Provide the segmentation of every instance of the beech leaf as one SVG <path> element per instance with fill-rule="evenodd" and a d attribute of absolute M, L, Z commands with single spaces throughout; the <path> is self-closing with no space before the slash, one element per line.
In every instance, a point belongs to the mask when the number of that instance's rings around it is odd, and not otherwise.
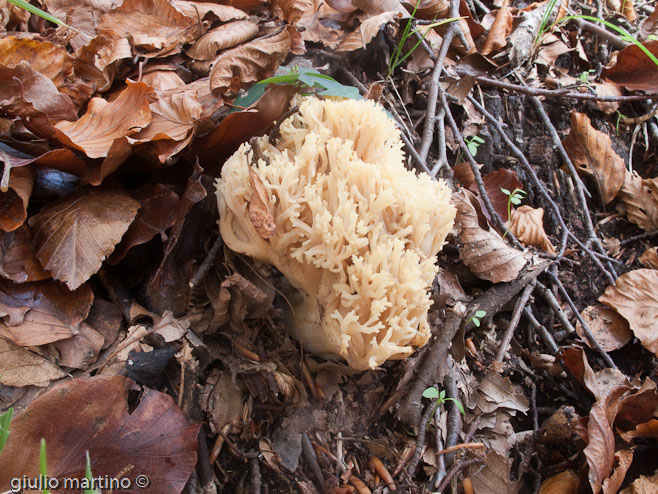
<path fill-rule="evenodd" d="M 527 245 L 537 247 L 550 254 L 555 253 L 555 248 L 548 238 L 544 230 L 543 223 L 543 217 L 544 211 L 542 207 L 537 209 L 524 205 L 512 211 L 511 220 L 509 226 L 510 231 L 522 242 Z"/>
<path fill-rule="evenodd" d="M 625 204 L 627 219 L 644 230 L 651 231 L 658 229 L 658 178 L 648 179 L 643 179 L 635 172 L 630 172 L 626 171 L 624 182 L 619 194 L 620 200 Z"/>
<path fill-rule="evenodd" d="M 138 202 L 121 190 L 107 186 L 82 189 L 46 208 L 29 220 L 33 232 L 37 258 L 45 269 L 51 272 L 55 279 L 65 282 L 71 290 L 78 287 L 98 271 L 103 261 L 113 250 L 134 219 L 140 206 Z"/>

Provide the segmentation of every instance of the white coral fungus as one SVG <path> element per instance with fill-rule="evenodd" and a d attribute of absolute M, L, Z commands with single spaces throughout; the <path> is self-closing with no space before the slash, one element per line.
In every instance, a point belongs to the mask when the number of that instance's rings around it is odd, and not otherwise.
<path fill-rule="evenodd" d="M 264 136 L 257 139 L 256 150 L 246 142 L 224 164 L 217 188 L 221 235 L 230 249 L 275 266 L 301 294 L 302 301 L 294 307 L 290 331 L 308 350 L 341 356 L 355 369 L 375 368 L 388 359 L 403 359 L 428 340 L 430 335 L 427 314 L 431 303 L 428 292 L 437 271 L 436 258 L 453 223 L 456 211 L 450 203 L 450 192 L 444 181 L 435 181 L 425 174 L 416 175 L 404 167 L 404 156 L 398 130 L 382 108 L 371 101 L 337 100 L 302 99 L 298 112 L 283 122 L 275 146 Z M 265 206 L 276 227 L 273 234 L 266 239 L 259 235 L 250 218 L 248 208 L 252 198 L 254 181 L 249 172 L 251 166 L 266 190 Z"/>

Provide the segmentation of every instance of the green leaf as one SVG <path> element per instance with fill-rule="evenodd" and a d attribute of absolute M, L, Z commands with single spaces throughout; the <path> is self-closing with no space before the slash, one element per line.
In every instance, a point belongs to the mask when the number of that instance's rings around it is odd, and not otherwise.
<path fill-rule="evenodd" d="M 257 82 L 256 84 L 262 85 L 271 83 L 278 84 L 285 84 L 292 83 L 296 82 L 299 78 L 299 74 L 296 72 L 290 72 L 292 73 L 278 75 Z"/>
<path fill-rule="evenodd" d="M 521 198 L 514 196 L 512 196 L 510 200 L 515 205 L 519 205 L 521 202 Z"/>
<path fill-rule="evenodd" d="M 422 396 L 425 398 L 432 399 L 436 399 L 439 397 L 439 393 L 436 387 L 427 387 L 423 392 Z"/>
<path fill-rule="evenodd" d="M 508 189 L 504 188 L 501 187 L 500 189 L 502 193 L 509 196 L 511 193 Z"/>
<path fill-rule="evenodd" d="M 480 318 L 482 318 L 486 316 L 486 311 L 484 310 L 477 310 L 475 313 L 475 317 Z"/>
<path fill-rule="evenodd" d="M 0 415 L 0 452 L 1 452 L 8 439 L 9 433 L 9 428 L 10 424 L 13 414 L 13 407 L 10 407 L 6 412 Z"/>
<path fill-rule="evenodd" d="M 472 320 L 473 324 L 477 327 L 480 327 L 480 321 L 477 317 L 473 317 Z"/>
<path fill-rule="evenodd" d="M 359 93 L 358 88 L 350 86 L 342 86 L 324 90 L 318 93 L 319 95 L 323 96 L 327 96 L 340 97 L 352 99 L 363 99 Z"/>
<path fill-rule="evenodd" d="M 462 414 L 465 415 L 465 411 L 463 406 L 461 402 L 459 400 L 452 398 L 447 398 L 446 401 L 450 401 L 454 402 L 457 407 Z"/>
<path fill-rule="evenodd" d="M 232 103 L 236 106 L 246 108 L 250 106 L 260 99 L 263 95 L 266 89 L 267 85 L 260 85 L 258 83 L 253 85 L 242 95 L 237 97 Z M 241 108 L 235 108 L 231 111 L 241 111 Z"/>

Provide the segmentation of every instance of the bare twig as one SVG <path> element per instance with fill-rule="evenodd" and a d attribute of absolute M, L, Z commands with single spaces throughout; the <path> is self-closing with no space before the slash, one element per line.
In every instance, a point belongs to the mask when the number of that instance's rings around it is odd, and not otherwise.
<path fill-rule="evenodd" d="M 324 486 L 325 480 L 321 470 L 315 450 L 307 433 L 302 433 L 302 450 L 304 458 L 310 467 L 317 487 L 322 491 Z"/>
<path fill-rule="evenodd" d="M 517 301 L 513 313 L 512 318 L 501 342 L 495 360 L 499 362 L 502 362 L 515 330 L 520 320 L 523 309 L 526 305 L 535 286 L 535 280 L 532 280 L 526 287 Z"/>
<path fill-rule="evenodd" d="M 550 333 L 535 317 L 530 308 L 526 306 L 523 312 L 526 317 L 531 325 L 549 348 L 551 354 L 555 355 L 559 352 L 559 348 L 556 343 L 554 339 Z"/>
<path fill-rule="evenodd" d="M 647 239 L 652 238 L 658 235 L 658 230 L 651 232 L 645 232 L 628 238 L 621 241 L 620 245 L 624 246 L 634 242 Z"/>
<path fill-rule="evenodd" d="M 445 57 L 454 37 L 461 29 L 458 22 L 452 22 L 444 36 L 438 56 L 432 73 L 427 103 L 427 110 L 419 152 L 420 157 L 424 160 L 426 160 L 431 144 L 436 122 L 435 119 L 437 102 L 437 98 L 439 90 L 439 81 L 444 65 Z M 459 17 L 459 0 L 451 0 L 449 17 Z"/>
<path fill-rule="evenodd" d="M 259 461 L 257 457 L 249 459 L 251 479 L 252 494 L 261 494 L 261 474 L 260 470 Z"/>
<path fill-rule="evenodd" d="M 441 483 L 437 488 L 436 493 L 441 494 L 447 486 L 451 479 L 457 474 L 461 471 L 471 466 L 482 462 L 484 460 L 477 458 L 471 459 L 456 463 L 451 467 L 446 476 Z"/>
<path fill-rule="evenodd" d="M 218 235 L 203 261 L 198 268 L 192 277 L 189 282 L 189 287 L 194 288 L 204 277 L 214 262 L 216 258 L 223 243 L 221 235 Z"/>
<path fill-rule="evenodd" d="M 627 95 L 613 96 L 574 92 L 570 89 L 558 89 L 554 90 L 530 87 L 526 86 L 513 84 L 484 76 L 476 76 L 474 80 L 485 86 L 491 86 L 498 87 L 512 91 L 533 96 L 541 96 L 557 98 L 572 98 L 582 100 L 586 100 L 608 102 L 623 102 L 653 100 L 658 99 L 658 95 Z"/>
<path fill-rule="evenodd" d="M 432 414 L 436 401 L 435 400 L 428 404 L 421 418 L 419 425 L 415 451 L 409 463 L 407 472 L 410 479 L 413 479 L 417 466 L 420 461 L 422 455 L 422 451 L 425 445 L 425 438 L 427 425 Z"/>

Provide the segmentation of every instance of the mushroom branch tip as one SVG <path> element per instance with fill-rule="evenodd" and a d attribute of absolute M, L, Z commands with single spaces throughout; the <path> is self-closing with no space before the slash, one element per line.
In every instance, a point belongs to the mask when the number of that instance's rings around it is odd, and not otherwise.
<path fill-rule="evenodd" d="M 436 259 L 453 224 L 456 209 L 450 202 L 450 190 L 444 182 L 406 169 L 399 132 L 382 107 L 368 100 L 330 100 L 308 97 L 298 100 L 299 110 L 282 123 L 274 144 L 266 135 L 243 144 L 224 164 L 216 185 L 222 237 L 228 248 L 275 266 L 298 291 L 289 323 L 290 333 L 303 343 L 305 349 L 326 355 L 343 357 L 351 367 L 362 370 L 379 366 L 388 359 L 402 359 L 427 342 L 431 334 L 427 316 L 431 302 L 428 291 L 438 270 Z"/>

